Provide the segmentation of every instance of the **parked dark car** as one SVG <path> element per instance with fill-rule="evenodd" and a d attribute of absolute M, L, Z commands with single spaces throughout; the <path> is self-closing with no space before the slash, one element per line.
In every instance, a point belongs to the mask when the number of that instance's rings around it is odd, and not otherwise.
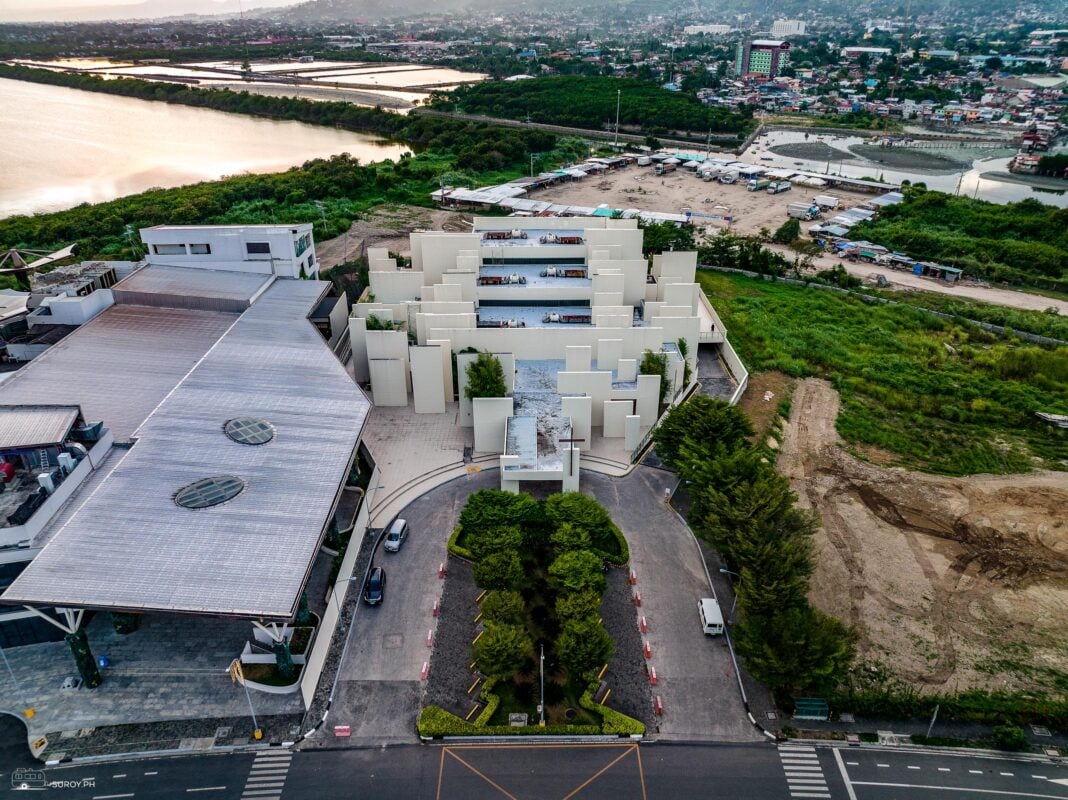
<path fill-rule="evenodd" d="M 386 582 L 386 575 L 383 567 L 374 567 L 369 574 L 364 590 L 363 595 L 364 602 L 370 605 L 378 605 L 383 601 Z"/>

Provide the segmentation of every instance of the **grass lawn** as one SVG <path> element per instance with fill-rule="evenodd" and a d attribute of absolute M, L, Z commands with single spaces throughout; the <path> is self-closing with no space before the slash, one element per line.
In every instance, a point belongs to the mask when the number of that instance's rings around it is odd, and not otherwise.
<path fill-rule="evenodd" d="M 723 320 L 735 348 L 750 371 L 777 370 L 794 377 L 817 376 L 830 380 L 843 398 L 836 428 L 847 443 L 888 452 L 899 465 L 952 475 L 1023 472 L 1035 468 L 1068 470 L 1068 432 L 1054 430 L 1033 415 L 1037 410 L 1068 415 L 1068 348 L 1048 349 L 1000 339 L 971 326 L 959 325 L 907 307 L 874 305 L 830 291 L 789 285 L 701 270 L 697 277 Z"/>

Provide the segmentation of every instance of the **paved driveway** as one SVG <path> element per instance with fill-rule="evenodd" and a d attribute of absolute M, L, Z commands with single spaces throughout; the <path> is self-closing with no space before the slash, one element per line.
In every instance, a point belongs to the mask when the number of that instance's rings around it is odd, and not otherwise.
<path fill-rule="evenodd" d="M 400 515 L 408 521 L 412 533 L 398 553 L 376 552 L 373 563 L 384 568 L 388 577 L 385 600 L 378 608 L 361 605 L 354 618 L 353 630 L 328 724 L 351 724 L 353 741 L 360 742 L 413 741 L 424 687 L 419 673 L 432 652 L 425 646 L 428 632 L 436 627 L 432 611 L 433 603 L 440 598 L 443 584 L 436 575 L 440 563 L 445 561 L 448 539 L 469 494 L 480 489 L 499 487 L 499 473 L 495 470 L 465 476 L 438 487 L 406 507 Z"/>
<path fill-rule="evenodd" d="M 635 612 L 645 616 L 649 625 L 646 639 L 653 650 L 650 663 L 656 668 L 658 683 L 653 692 L 661 697 L 665 710 L 659 727 L 661 738 L 685 740 L 750 741 L 764 738 L 749 722 L 740 697 L 732 661 L 724 637 L 707 637 L 702 633 L 697 608 L 698 599 L 709 596 L 709 586 L 699 549 L 687 527 L 664 501 L 664 490 L 674 486 L 675 476 L 661 470 L 641 466 L 625 478 L 613 479 L 585 471 L 581 477 L 583 491 L 598 498 L 627 537 L 643 606 Z"/>

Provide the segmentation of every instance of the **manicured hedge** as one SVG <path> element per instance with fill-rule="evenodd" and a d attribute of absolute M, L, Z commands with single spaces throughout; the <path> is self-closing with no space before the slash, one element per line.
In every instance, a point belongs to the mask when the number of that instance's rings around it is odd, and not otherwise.
<path fill-rule="evenodd" d="M 496 694 L 492 691 L 497 682 L 497 678 L 489 678 L 483 685 L 480 691 L 479 697 L 486 705 L 476 718 L 473 724 L 477 727 L 485 727 L 496 711 L 500 703 L 500 696 Z"/>
<path fill-rule="evenodd" d="M 597 703 L 593 700 L 591 688 L 586 690 L 580 697 L 580 706 L 600 716 L 603 722 L 602 729 L 604 734 L 635 735 L 644 735 L 647 727 L 640 721 L 606 706 Z"/>
<path fill-rule="evenodd" d="M 457 525 L 449 538 L 447 545 L 447 549 L 450 554 L 468 561 L 475 561 L 474 556 L 468 549 L 457 543 L 462 535 L 462 525 Z"/>
<path fill-rule="evenodd" d="M 601 735 L 602 727 L 590 725 L 560 725 L 541 727 L 536 725 L 516 726 L 499 725 L 478 727 L 465 721 L 438 706 L 425 706 L 422 711 L 417 726 L 420 736 L 427 737 L 460 736 L 477 736 L 490 735 L 494 736 L 521 735 L 563 735 L 580 736 Z"/>

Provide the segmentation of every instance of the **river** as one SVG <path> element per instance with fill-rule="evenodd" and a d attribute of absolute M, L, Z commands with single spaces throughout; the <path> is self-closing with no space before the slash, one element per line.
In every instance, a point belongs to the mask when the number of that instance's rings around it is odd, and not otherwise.
<path fill-rule="evenodd" d="M 1045 204 L 1062 207 L 1068 206 L 1068 192 L 1044 190 L 1023 184 L 983 177 L 982 173 L 1006 171 L 1010 158 L 975 158 L 967 169 L 953 171 L 916 170 L 911 172 L 889 169 L 855 155 L 851 159 L 826 161 L 795 158 L 770 152 L 767 148 L 796 143 L 821 141 L 838 150 L 848 152 L 848 148 L 864 142 L 863 138 L 816 129 L 808 134 L 794 131 L 773 131 L 758 139 L 744 154 L 744 160 L 780 168 L 795 167 L 800 170 L 841 175 L 854 178 L 879 177 L 888 182 L 899 183 L 903 180 L 924 181 L 929 188 L 999 203 L 1013 202 L 1030 197 Z M 943 153 L 948 151 L 932 150 L 920 152 Z"/>
<path fill-rule="evenodd" d="M 241 115 L 0 78 L 0 105 L 4 110 L 6 133 L 0 138 L 0 217 L 65 209 L 85 202 L 96 203 L 157 187 L 172 187 L 236 174 L 278 172 L 312 159 L 347 152 L 365 162 L 397 158 L 409 149 L 404 145 L 381 141 L 372 136 L 295 122 L 268 120 Z"/>

